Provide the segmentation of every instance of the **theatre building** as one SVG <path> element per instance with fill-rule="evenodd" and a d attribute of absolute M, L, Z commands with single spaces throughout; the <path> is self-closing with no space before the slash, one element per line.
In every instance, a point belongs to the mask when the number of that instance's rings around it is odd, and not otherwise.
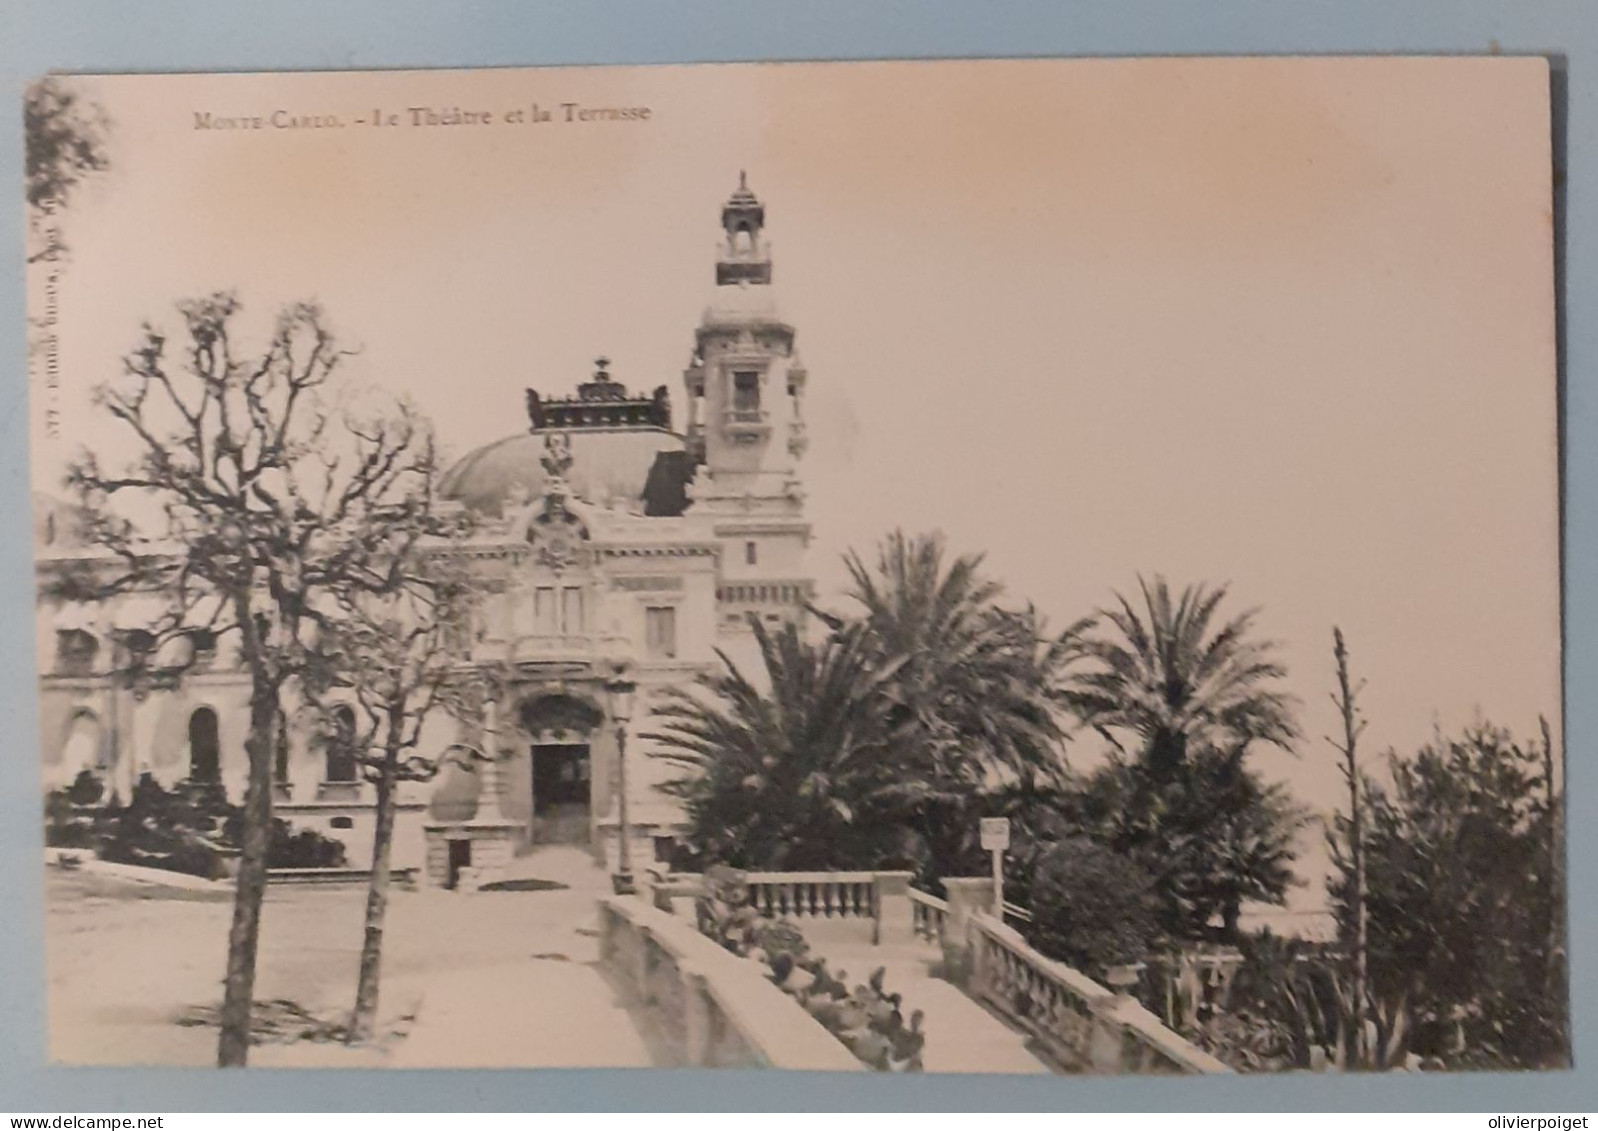
<path fill-rule="evenodd" d="M 800 462 L 805 448 L 805 372 L 774 299 L 763 205 L 741 180 L 721 211 L 722 238 L 710 301 L 697 328 L 679 390 L 612 371 L 603 357 L 580 383 L 541 379 L 529 390 L 508 373 L 502 401 L 484 408 L 509 415 L 525 402 L 528 428 L 465 455 L 442 478 L 442 495 L 477 518 L 472 534 L 445 547 L 466 562 L 482 596 L 460 636 L 489 703 L 480 718 L 462 721 L 443 715 L 430 720 L 420 753 L 434 756 L 463 743 L 437 778 L 402 787 L 394 850 L 395 867 L 420 867 L 428 883 L 458 886 L 490 879 L 509 857 L 549 843 L 583 844 L 614 869 L 625 818 L 632 868 L 646 867 L 679 828 L 680 810 L 657 787 L 675 773 L 653 755 L 648 712 L 664 688 L 687 683 L 716 665 L 718 648 L 749 672 L 760 668 L 748 615 L 774 626 L 802 620 L 811 591 Z M 101 552 L 75 539 L 69 507 L 36 497 L 43 760 L 47 789 L 91 767 L 123 797 L 146 772 L 167 786 L 186 779 L 219 782 L 234 802 L 244 795 L 249 683 L 224 644 L 171 686 L 133 687 L 113 672 L 156 614 L 158 597 L 132 596 L 103 604 L 63 603 L 47 596 L 52 575 Z M 351 744 L 356 713 L 345 707 L 331 729 L 295 713 L 279 760 L 275 813 L 293 824 L 345 840 L 352 867 L 369 861 L 374 787 L 360 779 Z"/>

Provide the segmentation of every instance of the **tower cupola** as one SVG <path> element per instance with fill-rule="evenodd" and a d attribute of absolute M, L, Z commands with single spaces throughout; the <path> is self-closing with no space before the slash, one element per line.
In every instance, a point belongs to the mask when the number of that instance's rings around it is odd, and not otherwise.
<path fill-rule="evenodd" d="M 772 276 L 770 250 L 764 238 L 764 206 L 748 187 L 746 173 L 740 172 L 739 185 L 722 208 L 722 224 L 726 240 L 718 255 L 716 278 L 718 286 L 742 284 L 770 285 Z"/>

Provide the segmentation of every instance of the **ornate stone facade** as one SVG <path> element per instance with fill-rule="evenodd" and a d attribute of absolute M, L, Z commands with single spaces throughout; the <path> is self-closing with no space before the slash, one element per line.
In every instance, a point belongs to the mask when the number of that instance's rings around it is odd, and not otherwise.
<path fill-rule="evenodd" d="M 797 470 L 805 443 L 801 411 L 806 376 L 794 350 L 794 331 L 775 312 L 763 207 L 743 181 L 725 206 L 714 296 L 698 328 L 685 381 L 689 417 L 684 435 L 673 431 L 668 390 L 635 397 L 602 359 L 575 397 L 526 392 L 529 430 L 470 453 L 443 477 L 441 494 L 476 517 L 471 536 L 436 547 L 469 563 L 481 596 L 471 624 L 459 626 L 464 663 L 482 679 L 484 712 L 477 720 L 432 717 L 423 735 L 422 755 L 470 748 L 492 758 L 454 757 L 433 782 L 402 787 L 394 866 L 422 868 L 431 883 L 485 883 L 511 854 L 545 842 L 583 843 L 613 864 L 618 856 L 621 770 L 611 682 L 618 662 L 629 662 L 638 693 L 624 739 L 633 868 L 651 861 L 678 828 L 679 809 L 658 787 L 671 775 L 646 740 L 650 703 L 715 665 L 719 648 L 755 677 L 760 667 L 747 619 L 752 615 L 772 626 L 802 622 L 812 589 L 804 557 L 810 534 Z M 136 597 L 113 608 L 68 606 L 40 597 L 38 625 L 46 785 L 62 784 L 83 767 L 98 767 L 124 797 L 143 772 L 169 784 L 195 775 L 216 776 L 235 800 L 243 795 L 249 681 L 225 655 L 167 688 L 130 688 L 111 674 L 142 614 Z M 279 760 L 278 816 L 347 841 L 353 866 L 370 858 L 372 786 L 355 780 L 320 731 L 291 712 L 290 739 Z M 41 593 L 54 572 L 94 559 L 95 548 L 72 543 L 61 507 L 44 499 L 38 532 Z"/>

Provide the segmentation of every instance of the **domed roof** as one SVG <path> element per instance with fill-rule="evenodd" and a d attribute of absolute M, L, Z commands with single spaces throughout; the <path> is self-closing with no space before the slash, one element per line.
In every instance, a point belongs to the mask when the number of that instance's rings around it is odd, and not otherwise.
<path fill-rule="evenodd" d="M 654 495 L 662 473 L 653 474 L 658 460 L 673 468 L 681 465 L 684 446 L 681 436 L 661 428 L 578 428 L 563 432 L 569 439 L 572 465 L 565 479 L 574 497 L 601 507 L 612 500 L 643 504 L 647 514 L 663 513 L 646 496 L 646 484 Z M 542 496 L 547 476 L 542 463 L 546 451 L 544 430 L 507 437 L 469 453 L 446 472 L 439 486 L 443 497 L 460 502 L 469 509 L 485 515 L 501 516 L 513 493 L 525 492 L 529 500 Z"/>

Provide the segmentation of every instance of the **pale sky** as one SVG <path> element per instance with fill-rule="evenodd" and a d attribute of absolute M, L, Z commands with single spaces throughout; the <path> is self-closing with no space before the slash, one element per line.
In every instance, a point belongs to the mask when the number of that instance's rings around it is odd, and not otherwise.
<path fill-rule="evenodd" d="M 1366 691 L 1369 751 L 1409 747 L 1480 712 L 1530 738 L 1559 708 L 1555 407 L 1547 74 L 1541 59 L 1381 59 L 839 64 L 81 80 L 114 120 L 113 167 L 75 200 L 66 232 L 73 254 L 60 287 L 65 446 L 36 441 L 38 485 L 49 488 L 69 447 L 103 438 L 83 425 L 86 392 L 178 297 L 235 287 L 258 326 L 284 301 L 319 298 L 345 342 L 360 345 L 359 376 L 411 394 L 457 453 L 524 429 L 523 388 L 567 393 L 605 353 L 616 376 L 639 390 L 667 382 L 682 421 L 681 372 L 712 285 L 720 206 L 744 168 L 767 208 L 778 298 L 807 364 L 812 565 L 824 587 L 839 580 L 838 554 L 893 529 L 943 529 L 955 550 L 987 550 L 991 572 L 1064 625 L 1149 575 L 1233 585 L 1232 607 L 1261 606 L 1260 629 L 1282 642 L 1307 739 L 1297 758 L 1264 752 L 1256 764 L 1322 810 L 1336 802 L 1331 626 L 1342 625 Z M 196 130 L 193 115 L 269 115 L 339 115 L 345 129 Z M 411 106 L 493 111 L 489 126 L 409 127 Z M 648 120 L 563 122 L 562 104 L 651 108 Z M 538 125 L 497 120 L 536 101 L 557 119 Z M 397 127 L 355 126 L 376 108 L 401 115 Z"/>

